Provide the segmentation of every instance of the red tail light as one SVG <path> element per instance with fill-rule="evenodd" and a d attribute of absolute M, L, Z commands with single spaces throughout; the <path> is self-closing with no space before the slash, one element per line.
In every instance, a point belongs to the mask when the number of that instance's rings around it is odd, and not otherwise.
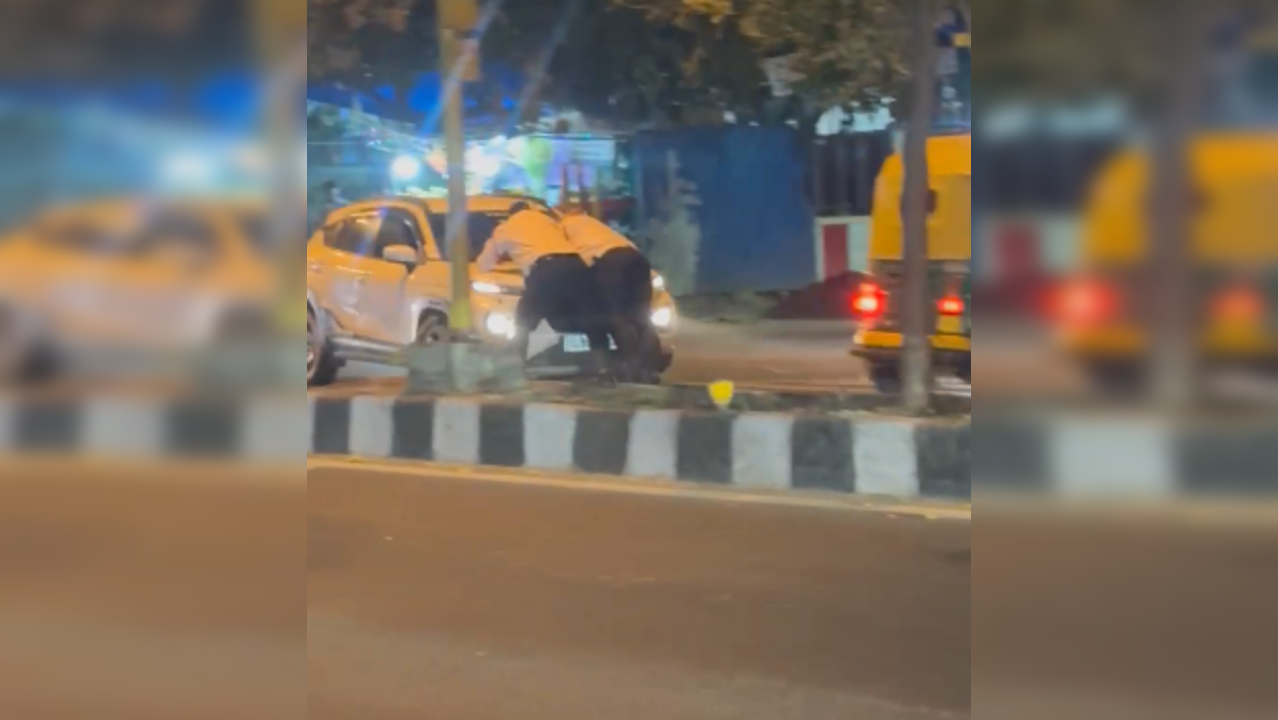
<path fill-rule="evenodd" d="M 964 315 L 965 309 L 965 303 L 962 298 L 950 296 L 942 299 L 938 302 L 938 311 L 940 315 L 952 317 Z"/>
<path fill-rule="evenodd" d="M 1062 288 L 1057 298 L 1056 314 L 1060 320 L 1073 325 L 1092 325 L 1108 320 L 1118 313 L 1120 301 L 1117 291 L 1111 286 L 1103 282 L 1092 280 L 1082 280 L 1068 284 Z"/>
<path fill-rule="evenodd" d="M 858 289 L 857 293 L 853 299 L 852 307 L 856 316 L 864 320 L 872 320 L 881 317 L 885 311 L 887 299 L 886 294 L 880 287 L 872 283 L 863 283 Z"/>
<path fill-rule="evenodd" d="M 1265 300 L 1255 291 L 1248 287 L 1229 289 L 1216 297 L 1212 309 L 1214 319 L 1237 323 L 1252 323 L 1259 322 L 1265 314 L 1266 310 Z"/>

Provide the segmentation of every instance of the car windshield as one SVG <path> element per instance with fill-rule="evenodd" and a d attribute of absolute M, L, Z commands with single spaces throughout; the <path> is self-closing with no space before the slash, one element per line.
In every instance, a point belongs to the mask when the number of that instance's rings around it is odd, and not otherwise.
<path fill-rule="evenodd" d="M 497 228 L 509 218 L 509 212 L 487 211 L 483 212 L 471 212 L 468 216 L 468 225 L 469 255 L 471 262 L 476 261 Z M 439 243 L 441 251 L 446 257 L 450 254 L 447 248 L 449 235 L 446 214 L 431 214 L 430 219 L 432 233 Z"/>
<path fill-rule="evenodd" d="M 119 254 L 127 248 L 134 235 L 134 222 L 124 216 L 93 212 L 61 211 L 51 214 L 35 222 L 32 229 L 32 235 L 48 247 L 70 252 L 101 256 Z"/>
<path fill-rule="evenodd" d="M 113 232 L 104 227 L 85 222 L 63 222 L 49 225 L 39 228 L 36 233 L 49 247 L 92 255 L 101 255 L 118 254 L 125 245 L 125 239 L 121 234 Z"/>
<path fill-rule="evenodd" d="M 263 255 L 268 254 L 272 248 L 271 218 L 267 213 L 258 211 L 242 211 L 237 214 L 235 219 L 245 239 L 254 250 Z"/>

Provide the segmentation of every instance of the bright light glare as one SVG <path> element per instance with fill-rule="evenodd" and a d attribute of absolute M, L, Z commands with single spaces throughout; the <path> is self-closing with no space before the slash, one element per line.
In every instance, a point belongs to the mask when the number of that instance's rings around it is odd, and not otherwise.
<path fill-rule="evenodd" d="M 651 318 L 653 325 L 658 328 L 663 329 L 669 328 L 672 324 L 674 319 L 674 312 L 669 308 L 661 308 L 654 311 Z"/>
<path fill-rule="evenodd" d="M 176 182 L 180 183 L 199 182 L 207 180 L 211 177 L 213 170 L 210 160 L 202 155 L 194 153 L 181 153 L 169 157 L 164 161 L 161 170 L 165 182 Z"/>
<path fill-rule="evenodd" d="M 514 320 L 511 316 L 500 313 L 493 313 L 488 316 L 485 323 L 486 330 L 491 334 L 497 336 L 512 339 L 516 336 L 516 325 Z"/>
<path fill-rule="evenodd" d="M 652 285 L 655 290 L 664 290 L 666 286 L 666 282 L 663 276 L 656 274 L 653 277 Z"/>
<path fill-rule="evenodd" d="M 502 292 L 502 288 L 498 285 L 486 282 L 474 282 L 472 285 L 472 290 L 478 294 L 493 295 L 499 294 Z"/>
<path fill-rule="evenodd" d="M 473 160 L 473 171 L 485 178 L 491 178 L 496 176 L 502 170 L 502 162 L 500 158 L 493 154 L 481 150 L 475 153 Z"/>
<path fill-rule="evenodd" d="M 411 180 L 417 177 L 421 170 L 421 164 L 417 159 L 407 156 L 401 156 L 396 158 L 392 165 L 392 173 L 395 179 L 403 181 Z"/>

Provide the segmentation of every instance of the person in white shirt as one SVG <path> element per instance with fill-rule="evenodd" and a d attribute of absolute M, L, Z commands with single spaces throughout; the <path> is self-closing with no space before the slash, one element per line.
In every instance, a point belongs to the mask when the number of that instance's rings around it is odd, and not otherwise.
<path fill-rule="evenodd" d="M 568 240 L 589 266 L 607 308 L 613 337 L 617 340 L 624 380 L 635 382 L 656 382 L 660 375 L 654 370 L 656 357 L 660 354 L 660 344 L 651 321 L 653 297 L 652 266 L 645 256 L 625 237 L 604 223 L 592 217 L 582 207 L 571 207 L 566 213 L 563 224 Z"/>
<path fill-rule="evenodd" d="M 513 205 L 510 217 L 495 230 L 477 261 L 480 273 L 492 271 L 503 259 L 508 259 L 519 267 L 525 278 L 525 287 L 517 311 L 517 323 L 525 338 L 545 321 L 557 332 L 586 334 L 597 357 L 609 352 L 608 317 L 601 311 L 605 306 L 589 268 L 567 237 L 564 229 L 549 209 L 535 207 L 526 201 Z"/>

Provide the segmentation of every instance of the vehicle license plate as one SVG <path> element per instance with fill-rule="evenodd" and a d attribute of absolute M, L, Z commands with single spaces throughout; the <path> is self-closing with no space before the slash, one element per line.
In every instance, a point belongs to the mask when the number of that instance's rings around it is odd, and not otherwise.
<path fill-rule="evenodd" d="M 570 353 L 585 353 L 590 351 L 590 343 L 587 335 L 576 334 L 564 335 L 563 343 L 565 352 Z M 613 338 L 609 337 L 609 344 L 610 350 L 614 351 L 618 350 L 618 346 Z"/>
<path fill-rule="evenodd" d="M 565 335 L 563 339 L 564 350 L 568 353 L 584 353 L 590 351 L 590 343 L 587 335 L 572 334 L 570 335 Z"/>

